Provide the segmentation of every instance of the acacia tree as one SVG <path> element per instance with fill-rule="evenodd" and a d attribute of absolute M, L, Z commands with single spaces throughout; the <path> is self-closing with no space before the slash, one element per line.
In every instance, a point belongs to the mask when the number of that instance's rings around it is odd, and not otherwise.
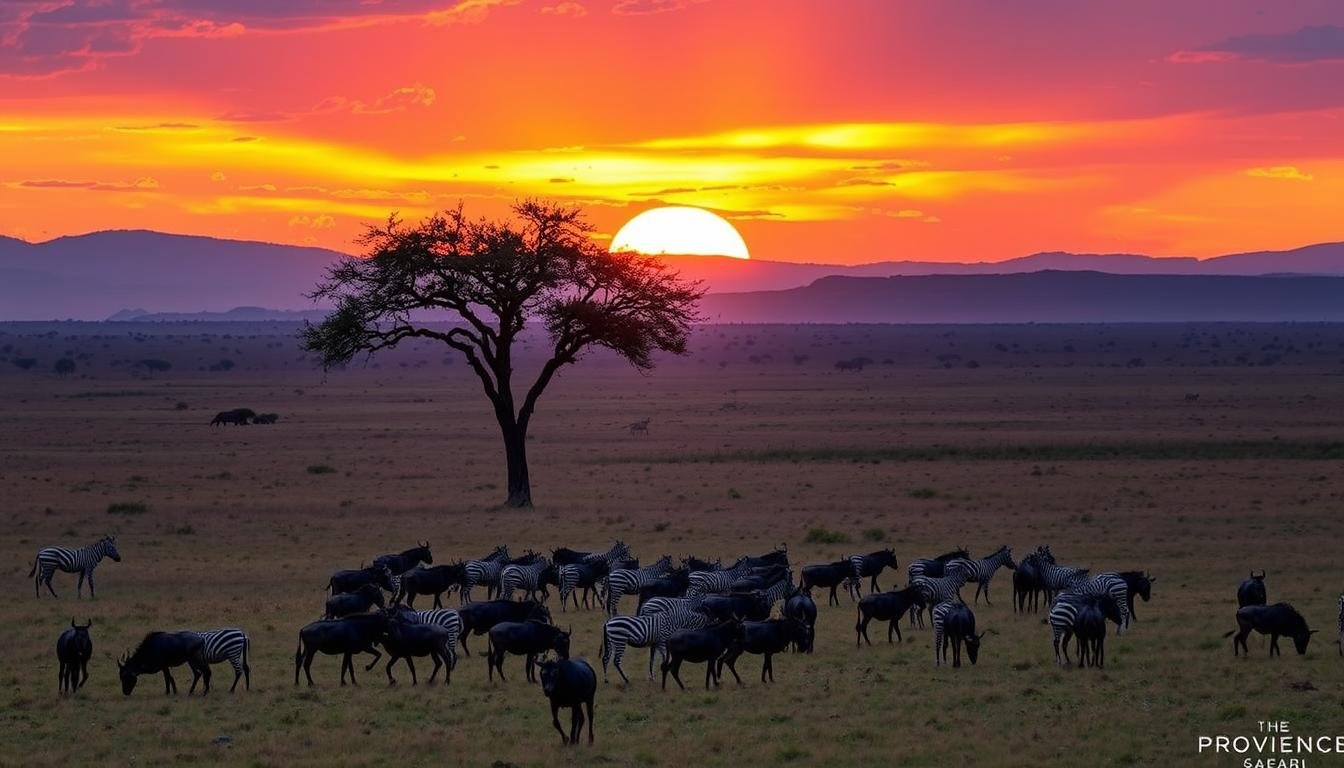
<path fill-rule="evenodd" d="M 684 282 L 661 261 L 627 252 L 609 253 L 591 238 L 592 229 L 577 208 L 543 201 L 524 201 L 513 206 L 514 220 L 467 219 L 461 206 L 409 226 L 392 214 L 384 225 L 371 226 L 359 240 L 365 256 L 346 258 L 332 267 L 311 298 L 334 302 L 336 309 L 317 325 L 305 324 L 303 346 L 320 354 L 324 368 L 344 364 L 361 353 L 370 355 L 411 338 L 439 340 L 465 357 L 491 404 L 503 438 L 507 467 L 507 505 L 519 507 L 532 505 L 525 441 L 538 399 L 560 369 L 577 361 L 591 346 L 611 349 L 640 370 L 652 369 L 655 351 L 684 354 L 690 325 L 697 319 L 695 305 L 703 293 L 698 283 Z M 519 399 L 515 394 L 513 347 L 529 321 L 543 325 L 550 339 L 549 356 Z M 450 322 L 428 320 L 433 310 L 446 311 Z"/>

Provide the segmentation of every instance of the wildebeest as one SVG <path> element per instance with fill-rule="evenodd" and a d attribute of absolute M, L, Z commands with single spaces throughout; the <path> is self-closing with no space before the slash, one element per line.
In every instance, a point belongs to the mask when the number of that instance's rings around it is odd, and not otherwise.
<path fill-rule="evenodd" d="M 593 705 L 597 684 L 595 671 L 586 661 L 567 659 L 555 660 L 543 659 L 540 664 L 541 687 L 550 702 L 554 726 L 562 737 L 562 743 L 577 745 L 584 721 L 581 706 L 587 706 L 588 742 L 593 743 Z M 559 707 L 570 707 L 572 711 L 571 730 L 567 738 L 558 718 Z"/>
<path fill-rule="evenodd" d="M 277 423 L 279 418 L 279 415 L 275 413 L 262 413 L 256 415 L 251 422 L 256 425 L 269 425 Z"/>
<path fill-rule="evenodd" d="M 740 621 L 725 621 L 704 628 L 679 631 L 669 636 L 666 646 L 668 656 L 662 665 L 662 686 L 665 691 L 669 671 L 681 689 L 686 688 L 678 675 L 682 662 L 706 663 L 705 687 L 709 690 L 711 679 L 715 685 L 719 684 L 721 677 L 722 658 L 739 631 Z"/>
<path fill-rule="evenodd" d="M 1241 608 L 1250 605 L 1267 605 L 1267 593 L 1265 583 L 1266 572 L 1262 570 L 1258 576 L 1253 569 L 1249 574 L 1249 578 L 1241 583 L 1237 592 L 1238 607 Z"/>
<path fill-rule="evenodd" d="M 856 645 L 861 645 L 861 641 L 866 641 L 871 647 L 871 641 L 867 633 L 867 625 L 874 619 L 888 622 L 888 643 L 892 642 L 892 633 L 903 642 L 898 621 L 913 607 L 923 608 L 926 602 L 923 590 L 913 584 L 900 590 L 866 595 L 859 601 L 856 625 Z"/>
<path fill-rule="evenodd" d="M 948 643 L 952 646 L 954 668 L 960 667 L 962 643 L 965 644 L 967 656 L 972 665 L 976 664 L 980 645 L 986 633 L 976 634 L 975 616 L 970 607 L 962 603 L 943 603 L 934 608 L 933 619 L 935 634 L 935 653 L 936 665 L 945 661 Z"/>
<path fill-rule="evenodd" d="M 772 658 L 774 654 L 781 653 L 791 644 L 798 646 L 810 646 L 810 631 L 807 625 L 796 619 L 785 618 L 765 621 L 749 621 L 738 625 L 738 630 L 722 660 L 739 684 L 743 683 L 735 668 L 735 662 L 744 653 L 764 655 L 761 679 L 764 684 L 768 676 L 770 682 L 774 682 Z"/>
<path fill-rule="evenodd" d="M 701 601 L 699 610 L 717 621 L 739 620 L 762 621 L 770 617 L 772 604 L 764 593 L 758 590 L 744 593 L 731 593 L 727 595 L 707 595 Z"/>
<path fill-rule="evenodd" d="M 250 409 L 244 408 L 239 408 L 226 411 L 219 412 L 210 423 L 211 427 L 224 424 L 247 425 L 257 414 Z"/>
<path fill-rule="evenodd" d="M 167 632 L 155 631 L 147 634 L 133 653 L 129 653 L 117 662 L 119 675 L 124 695 L 128 696 L 133 692 L 139 675 L 162 672 L 165 684 L 165 694 L 177 693 L 177 686 L 169 670 L 186 663 L 193 672 L 193 690 L 197 681 L 204 677 L 208 691 L 210 670 L 202 655 L 203 639 L 195 632 Z"/>
<path fill-rule="evenodd" d="M 684 566 L 672 570 L 661 576 L 648 580 L 640 587 L 638 595 L 639 598 L 637 608 L 641 607 L 652 597 L 681 597 L 687 592 L 690 570 Z"/>
<path fill-rule="evenodd" d="M 506 653 L 526 657 L 525 672 L 527 681 L 535 682 L 534 668 L 537 655 L 553 650 L 562 660 L 569 657 L 571 633 L 547 623 L 536 621 L 512 622 L 501 622 L 490 628 L 487 662 L 490 680 L 493 680 L 494 670 L 498 670 L 501 681 L 505 681 L 503 663 Z"/>
<path fill-rule="evenodd" d="M 845 584 L 848 591 L 854 598 L 859 590 L 852 563 L 846 559 L 830 563 L 809 565 L 802 568 L 799 585 L 800 589 L 809 594 L 813 588 L 829 588 L 828 605 L 838 605 L 839 601 L 835 591 L 841 584 Z"/>
<path fill-rule="evenodd" d="M 1089 665 L 1098 668 L 1104 667 L 1104 645 L 1106 634 L 1106 617 L 1097 601 L 1092 601 L 1081 607 L 1074 620 L 1073 629 L 1077 642 L 1078 667 Z"/>
<path fill-rule="evenodd" d="M 327 587 L 333 594 L 354 592 L 366 584 L 374 584 L 390 592 L 392 588 L 392 572 L 385 566 L 368 566 L 359 569 L 341 570 L 334 572 L 330 578 Z"/>
<path fill-rule="evenodd" d="M 783 617 L 802 621 L 808 628 L 807 642 L 805 646 L 795 645 L 795 650 L 799 652 L 811 653 L 813 651 L 815 636 L 815 627 L 817 615 L 817 606 L 810 596 L 798 590 L 786 599 L 782 609 Z"/>
<path fill-rule="evenodd" d="M 403 574 L 401 580 L 400 599 L 413 609 L 415 598 L 419 595 L 432 595 L 434 599 L 434 608 L 442 608 L 442 598 L 445 593 L 451 593 L 453 586 L 460 586 L 465 576 L 464 563 L 458 563 L 441 565 L 424 568 L 415 568 Z"/>
<path fill-rule="evenodd" d="M 1310 638 L 1317 630 L 1310 630 L 1303 616 L 1289 603 L 1277 603 L 1269 606 L 1249 605 L 1238 609 L 1236 616 L 1239 629 L 1224 633 L 1224 638 L 1236 635 L 1234 642 L 1234 656 L 1240 649 L 1249 655 L 1246 639 L 1252 630 L 1262 634 L 1270 635 L 1269 656 L 1281 655 L 1278 646 L 1279 636 L 1286 636 L 1293 639 L 1296 650 L 1299 655 L 1305 655 Z"/>
<path fill-rule="evenodd" d="M 376 557 L 372 563 L 372 567 L 386 567 L 392 575 L 402 575 L 423 563 L 427 565 L 433 562 L 429 542 L 419 542 L 417 546 L 398 553 L 383 554 Z"/>
<path fill-rule="evenodd" d="M 1068 643 L 1074 634 L 1078 615 L 1086 608 L 1092 607 L 1100 611 L 1102 616 L 1116 625 L 1117 629 L 1123 625 L 1124 613 L 1112 594 L 1105 592 L 1088 595 L 1070 591 L 1065 591 L 1052 603 L 1046 621 L 1052 627 L 1052 643 L 1057 664 L 1068 665 L 1070 661 L 1068 654 Z"/>
<path fill-rule="evenodd" d="M 1036 560 L 1032 554 L 1022 559 L 1012 576 L 1013 590 L 1013 608 L 1015 613 L 1026 613 L 1028 608 L 1034 613 L 1038 610 L 1038 602 L 1041 589 L 1040 575 Z"/>
<path fill-rule="evenodd" d="M 92 621 L 88 619 L 85 625 L 77 625 L 72 618 L 69 628 L 63 631 L 57 640 L 56 649 L 59 664 L 58 677 L 60 691 L 73 693 L 88 680 L 88 662 L 92 653 L 92 643 L 89 633 Z"/>
<path fill-rule="evenodd" d="M 385 670 L 390 684 L 395 684 L 391 669 L 399 659 L 405 659 L 414 685 L 418 684 L 413 658 L 428 656 L 433 660 L 434 667 L 428 682 L 433 683 L 441 666 L 445 669 L 445 684 L 451 683 L 452 653 L 449 647 L 452 639 L 450 630 L 437 624 L 402 620 L 400 612 L 391 612 L 380 642 L 389 657 Z M 377 658 L 365 668 L 367 672 L 377 662 Z"/>
<path fill-rule="evenodd" d="M 373 606 L 384 607 L 383 591 L 378 585 L 369 583 L 361 586 L 353 592 L 345 592 L 333 595 L 326 600 L 324 619 L 338 619 L 353 614 L 366 612 Z"/>
<path fill-rule="evenodd" d="M 314 685 L 310 670 L 314 656 L 319 652 L 328 655 L 342 654 L 341 673 L 341 685 L 345 685 L 347 669 L 352 684 L 357 684 L 351 656 L 357 653 L 368 653 L 374 655 L 374 659 L 369 668 L 381 658 L 382 654 L 374 646 L 382 640 L 388 629 L 389 617 L 381 613 L 354 614 L 338 620 L 312 622 L 299 631 L 299 644 L 295 656 L 295 685 L 299 684 L 299 674 L 301 666 L 310 686 Z"/>
<path fill-rule="evenodd" d="M 549 610 L 538 602 L 527 600 L 523 601 L 493 600 L 471 603 L 463 606 L 458 610 L 462 623 L 462 630 L 460 636 L 464 652 L 471 655 L 467 644 L 469 635 L 483 635 L 497 624 L 504 622 L 522 622 L 533 620 L 548 622 L 552 620 Z"/>

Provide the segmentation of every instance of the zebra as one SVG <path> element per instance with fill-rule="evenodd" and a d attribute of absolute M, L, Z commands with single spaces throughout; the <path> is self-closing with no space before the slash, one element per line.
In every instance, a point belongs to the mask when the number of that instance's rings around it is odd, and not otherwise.
<path fill-rule="evenodd" d="M 86 577 L 90 588 L 90 597 L 94 598 L 94 585 L 93 572 L 104 556 L 118 562 L 122 559 L 117 549 L 115 536 L 105 536 L 96 543 L 79 549 L 74 549 L 63 547 L 49 547 L 39 550 L 28 577 L 35 578 L 35 596 L 40 598 L 40 587 L 44 582 L 52 597 L 57 597 L 52 586 L 52 579 L 56 569 L 69 573 L 79 572 L 77 596 L 82 597 L 82 587 Z"/>
<path fill-rule="evenodd" d="M 499 584 L 500 573 L 509 559 L 507 546 L 500 546 L 484 559 L 467 561 L 464 566 L 464 575 L 460 595 L 461 604 L 472 603 L 471 591 L 473 587 L 479 584 L 487 585 L 487 599 Z"/>
<path fill-rule="evenodd" d="M 1069 589 L 1089 579 L 1089 569 L 1059 565 L 1053 562 L 1040 561 L 1038 565 L 1041 587 L 1046 592 L 1047 600 L 1053 599 L 1055 593 Z"/>
<path fill-rule="evenodd" d="M 863 577 L 870 577 L 870 593 L 876 593 L 879 589 L 877 577 L 885 567 L 889 567 L 896 571 L 898 567 L 897 559 L 892 548 L 867 554 L 852 554 L 848 559 L 854 569 L 854 581 L 846 584 L 852 584 L 853 593 L 858 596 L 860 589 L 860 584 Z"/>
<path fill-rule="evenodd" d="M 732 566 L 726 569 L 705 571 L 694 571 L 689 574 L 687 592 L 688 596 L 711 594 L 721 594 L 730 591 L 734 581 L 749 574 L 752 569 L 748 558 L 742 557 Z"/>
<path fill-rule="evenodd" d="M 666 644 L 671 635 L 684 630 L 702 628 L 710 625 L 709 617 L 695 611 L 687 613 L 671 610 L 664 612 L 635 616 L 616 615 L 608 619 L 603 625 L 603 637 L 600 650 L 605 683 L 607 679 L 608 662 L 613 661 L 616 670 L 628 685 L 629 679 L 624 672 L 621 663 L 627 646 L 650 647 L 649 680 L 653 679 L 654 653 L 660 653 L 664 665 L 668 660 Z"/>
<path fill-rule="evenodd" d="M 943 650 L 945 633 L 944 628 L 946 616 L 955 606 L 965 604 L 959 600 L 955 602 L 949 601 L 934 605 L 931 611 L 931 615 L 934 635 L 933 640 L 933 646 L 935 657 L 935 666 L 941 666 L 943 659 Z"/>
<path fill-rule="evenodd" d="M 942 577 L 919 576 L 910 583 L 919 588 L 925 599 L 925 606 L 931 609 L 943 603 L 963 602 L 960 593 L 961 589 L 967 581 L 967 572 L 953 563 L 949 563 L 945 571 L 946 575 Z M 912 613 L 917 612 L 922 627 L 922 620 L 923 608 L 917 605 L 912 607 Z"/>
<path fill-rule="evenodd" d="M 1115 622 L 1118 628 L 1121 622 L 1119 606 L 1124 602 L 1117 603 L 1109 592 L 1086 595 L 1072 591 L 1065 591 L 1051 605 L 1046 621 L 1052 628 L 1052 640 L 1057 664 L 1066 666 L 1070 663 L 1067 650 L 1069 640 L 1073 633 L 1077 616 L 1084 606 L 1095 601 L 1109 620 Z"/>
<path fill-rule="evenodd" d="M 1017 564 L 1013 561 L 1011 547 L 1005 545 L 988 557 L 977 559 L 961 558 L 951 561 L 965 572 L 967 582 L 973 582 L 978 583 L 974 599 L 977 603 L 982 591 L 986 599 L 986 604 L 990 606 L 989 597 L 989 589 L 990 583 L 996 571 L 1001 567 L 1007 567 L 1011 570 L 1017 569 Z"/>
<path fill-rule="evenodd" d="M 192 632 L 202 639 L 202 657 L 206 664 L 214 664 L 228 661 L 235 672 L 235 678 L 229 692 L 233 693 L 240 678 L 245 679 L 245 688 L 250 691 L 250 668 L 248 664 L 248 656 L 250 641 L 243 629 L 233 628 L 224 628 L 215 630 Z"/>
<path fill-rule="evenodd" d="M 499 587 L 501 599 L 511 600 L 515 589 L 526 590 L 527 598 L 534 599 L 539 590 L 544 599 L 550 595 L 546 587 L 548 570 L 554 576 L 554 566 L 543 558 L 539 558 L 536 562 L 525 564 L 513 564 L 505 566 L 501 571 L 499 577 Z"/>
<path fill-rule="evenodd" d="M 458 657 L 456 648 L 462 628 L 462 620 L 457 610 L 449 608 L 438 608 L 423 610 L 414 610 L 401 605 L 397 610 L 400 617 L 412 623 L 433 624 L 441 626 L 448 630 L 449 634 L 447 643 L 449 672 L 456 668 Z"/>
<path fill-rule="evenodd" d="M 1130 622 L 1129 597 L 1129 589 L 1127 581 L 1118 573 L 1108 572 L 1096 575 L 1072 585 L 1066 592 L 1083 597 L 1106 595 L 1110 596 L 1115 602 L 1121 617 L 1121 621 L 1117 628 L 1117 635 L 1122 634 Z"/>
<path fill-rule="evenodd" d="M 963 546 L 957 549 L 930 559 L 917 559 L 908 564 L 907 575 L 907 583 L 914 583 L 915 579 L 922 577 L 932 577 L 937 578 L 946 575 L 944 571 L 947 563 L 956 560 L 970 558 L 969 552 Z"/>
<path fill-rule="evenodd" d="M 604 581 L 606 596 L 606 608 L 609 616 L 617 615 L 620 599 L 626 594 L 637 594 L 646 582 L 667 572 L 671 568 L 672 558 L 665 554 L 654 564 L 637 569 L 618 569 L 610 572 Z"/>

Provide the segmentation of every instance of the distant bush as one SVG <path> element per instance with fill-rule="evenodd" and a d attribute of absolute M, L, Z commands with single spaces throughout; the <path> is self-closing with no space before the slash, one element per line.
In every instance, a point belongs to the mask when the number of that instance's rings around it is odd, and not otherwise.
<path fill-rule="evenodd" d="M 147 505 L 141 502 L 121 502 L 109 504 L 106 510 L 107 514 L 120 515 L 138 515 L 146 513 L 148 509 Z"/>
<path fill-rule="evenodd" d="M 829 530 L 823 527 L 816 527 L 809 530 L 805 538 L 805 542 L 810 543 L 835 544 L 846 543 L 850 541 L 850 537 L 845 532 Z"/>
<path fill-rule="evenodd" d="M 935 498 L 939 495 L 936 490 L 929 488 L 916 488 L 907 492 L 907 494 L 910 498 L 921 499 L 930 499 Z"/>
<path fill-rule="evenodd" d="M 14 365 L 24 370 L 29 370 L 36 366 L 38 361 L 36 358 L 28 357 L 24 357 L 20 358 L 15 358 L 11 361 Z"/>
<path fill-rule="evenodd" d="M 884 541 L 886 538 L 886 530 L 879 528 L 870 528 L 864 530 L 862 533 L 862 537 L 866 540 L 876 542 Z"/>
<path fill-rule="evenodd" d="M 306 470 L 309 474 L 318 475 L 329 474 L 333 474 L 337 472 L 335 468 L 331 466 L 323 464 L 309 465 Z"/>
<path fill-rule="evenodd" d="M 178 411 L 183 411 L 188 410 L 189 406 L 185 401 L 180 401 L 175 404 L 174 408 Z"/>
<path fill-rule="evenodd" d="M 214 372 L 220 372 L 232 370 L 235 366 L 235 363 L 229 359 L 222 359 L 216 363 L 211 365 L 208 370 Z"/>

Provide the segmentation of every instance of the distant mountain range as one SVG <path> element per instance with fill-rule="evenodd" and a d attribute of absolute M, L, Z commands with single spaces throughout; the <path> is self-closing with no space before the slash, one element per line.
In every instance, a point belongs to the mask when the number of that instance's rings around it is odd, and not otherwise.
<path fill-rule="evenodd" d="M 294 319 L 321 314 L 306 297 L 340 253 L 326 249 L 180 235 L 137 230 L 97 232 L 34 244 L 0 236 L 0 320 L 114 319 Z M 703 280 L 710 293 L 772 292 L 809 286 L 810 296 L 834 289 L 835 283 L 818 279 L 834 277 L 871 278 L 939 275 L 969 277 L 1038 272 L 1042 270 L 1106 272 L 1113 275 L 1202 276 L 1293 274 L 1344 276 L 1344 243 L 1326 243 L 1290 250 L 1233 254 L 1207 259 L 1119 254 L 1040 253 L 999 262 L 951 263 L 921 261 L 885 261 L 853 266 L 793 263 L 694 256 L 662 257 L 687 278 Z M 725 301 L 742 301 L 764 313 L 773 295 L 750 298 L 708 297 L 705 306 L 723 308 Z M 1113 290 L 1137 288 L 1139 284 L 1114 283 Z"/>
<path fill-rule="evenodd" d="M 1021 274 L 904 276 L 877 278 L 830 276 L 796 289 L 708 295 L 700 308 L 710 322 L 773 323 L 1052 323 L 1222 321 L 1344 321 L 1344 277 L 1325 276 L 1125 275 L 1091 272 L 1048 270 Z"/>

